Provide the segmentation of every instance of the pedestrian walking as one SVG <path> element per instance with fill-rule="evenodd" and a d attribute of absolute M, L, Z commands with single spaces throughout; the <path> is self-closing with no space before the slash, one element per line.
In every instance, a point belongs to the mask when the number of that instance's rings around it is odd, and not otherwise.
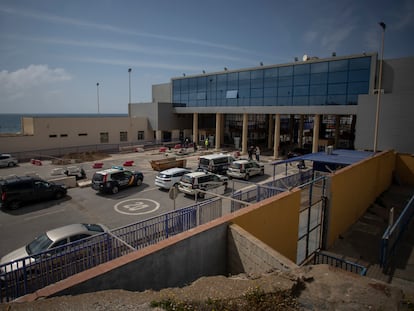
<path fill-rule="evenodd" d="M 254 146 L 250 146 L 248 150 L 248 156 L 249 160 L 252 160 L 252 158 L 254 151 Z"/>
<path fill-rule="evenodd" d="M 260 150 L 259 146 L 258 147 L 257 145 L 255 149 L 256 161 L 260 161 Z"/>

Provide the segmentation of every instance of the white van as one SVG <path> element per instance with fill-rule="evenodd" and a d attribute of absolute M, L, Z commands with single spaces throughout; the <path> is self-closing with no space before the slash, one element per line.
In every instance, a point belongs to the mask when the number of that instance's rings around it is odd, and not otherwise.
<path fill-rule="evenodd" d="M 199 169 L 209 171 L 215 173 L 225 173 L 233 161 L 235 160 L 232 155 L 226 154 L 214 154 L 210 155 L 200 156 L 199 161 L 198 167 Z"/>

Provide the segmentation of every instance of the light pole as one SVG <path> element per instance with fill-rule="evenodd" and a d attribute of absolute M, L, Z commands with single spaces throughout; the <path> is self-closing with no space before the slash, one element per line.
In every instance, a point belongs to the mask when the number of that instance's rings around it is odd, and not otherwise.
<path fill-rule="evenodd" d="M 129 77 L 129 104 L 131 104 L 131 73 L 132 69 L 130 68 L 128 69 Z"/>
<path fill-rule="evenodd" d="M 97 100 L 98 114 L 100 113 L 99 100 L 99 83 L 96 83 L 97 89 Z"/>
<path fill-rule="evenodd" d="M 381 96 L 382 78 L 383 54 L 384 56 L 384 37 L 386 26 L 387 25 L 383 22 L 379 22 L 379 24 L 382 29 L 381 50 L 381 55 L 379 67 L 378 87 L 377 92 L 376 116 L 375 123 L 374 144 L 373 152 L 377 152 L 378 138 L 379 125 L 380 107 Z"/>

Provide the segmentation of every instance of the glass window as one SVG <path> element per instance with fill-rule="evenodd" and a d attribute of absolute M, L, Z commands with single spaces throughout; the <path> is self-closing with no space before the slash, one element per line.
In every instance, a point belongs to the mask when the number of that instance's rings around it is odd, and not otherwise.
<path fill-rule="evenodd" d="M 189 83 L 188 88 L 190 92 L 194 92 L 197 91 L 197 79 L 195 78 L 191 78 L 187 80 L 189 81 Z"/>
<path fill-rule="evenodd" d="M 232 99 L 227 99 L 227 106 L 237 106 L 238 104 L 238 102 L 237 98 L 230 98 Z"/>
<path fill-rule="evenodd" d="M 124 131 L 123 131 L 121 132 L 120 133 L 120 141 L 123 142 L 128 141 L 128 133 Z"/>
<path fill-rule="evenodd" d="M 173 95 L 173 102 L 175 103 L 179 103 L 180 101 L 180 93 L 176 94 L 175 92 Z"/>
<path fill-rule="evenodd" d="M 180 80 L 181 82 L 181 92 L 188 92 L 188 86 L 189 82 L 188 81 L 190 80 L 186 79 L 182 79 Z"/>
<path fill-rule="evenodd" d="M 174 93 L 176 91 L 180 91 L 181 81 L 182 80 L 174 80 L 172 81 Z"/>
<path fill-rule="evenodd" d="M 100 142 L 103 143 L 108 143 L 109 141 L 109 136 L 108 132 L 101 132 L 100 135 Z"/>
<path fill-rule="evenodd" d="M 313 84 L 322 84 L 327 83 L 328 79 L 328 73 L 315 73 L 310 75 L 310 83 Z"/>
<path fill-rule="evenodd" d="M 259 88 L 263 88 L 263 79 L 252 79 L 251 82 L 251 88 L 254 89 Z"/>
<path fill-rule="evenodd" d="M 226 94 L 226 98 L 229 99 L 233 99 L 238 97 L 238 90 L 228 90 Z"/>
<path fill-rule="evenodd" d="M 356 82 L 354 83 L 349 83 L 348 86 L 348 94 L 357 94 L 355 95 L 362 94 L 368 94 L 369 88 L 369 83 L 367 82 Z"/>
<path fill-rule="evenodd" d="M 233 81 L 228 81 L 227 84 L 227 88 L 230 89 L 237 89 L 238 87 L 238 80 L 231 80 Z"/>
<path fill-rule="evenodd" d="M 181 92 L 181 97 L 180 102 L 183 103 L 187 103 L 189 99 L 189 94 L 186 92 L 182 93 Z"/>
<path fill-rule="evenodd" d="M 193 92 L 189 93 L 189 100 L 191 101 L 192 100 L 196 100 L 197 98 L 197 92 Z"/>
<path fill-rule="evenodd" d="M 198 77 L 197 80 L 197 90 L 200 91 L 205 91 L 207 86 L 207 78 L 205 77 Z"/>
<path fill-rule="evenodd" d="M 251 71 L 251 79 L 263 79 L 263 70 L 253 70 L 255 71 Z"/>
<path fill-rule="evenodd" d="M 277 68 L 268 68 L 270 69 L 265 69 L 264 72 L 264 77 L 266 78 L 270 78 L 277 77 L 278 73 L 278 72 Z"/>
<path fill-rule="evenodd" d="M 340 60 L 336 61 L 333 61 L 329 62 L 329 72 L 341 71 L 345 71 L 348 70 L 348 60 Z"/>
<path fill-rule="evenodd" d="M 293 73 L 293 66 L 282 66 L 284 67 L 279 67 L 279 77 L 286 76 L 291 76 Z"/>
<path fill-rule="evenodd" d="M 294 74 L 296 75 L 309 74 L 310 72 L 310 64 L 303 64 L 299 65 L 295 65 L 294 68 Z"/>
<path fill-rule="evenodd" d="M 217 75 L 217 83 L 226 83 L 227 81 L 227 74 L 219 74 L 221 75 Z"/>
<path fill-rule="evenodd" d="M 357 105 L 358 101 L 358 95 L 348 95 L 347 98 L 347 105 Z"/>
<path fill-rule="evenodd" d="M 259 97 L 255 98 L 252 97 L 250 100 L 250 106 L 262 106 L 263 104 L 263 97 Z"/>
<path fill-rule="evenodd" d="M 361 70 L 349 71 L 349 82 L 368 81 L 369 81 L 370 72 L 366 69 Z"/>
<path fill-rule="evenodd" d="M 206 98 L 206 92 L 198 92 L 197 95 L 197 100 L 205 100 Z"/>
<path fill-rule="evenodd" d="M 308 104 L 308 96 L 294 96 L 292 100 L 293 105 L 296 106 L 307 106 Z"/>
<path fill-rule="evenodd" d="M 348 72 L 344 71 L 346 72 L 334 72 L 329 73 L 329 83 L 342 83 L 347 82 L 348 74 Z"/>
<path fill-rule="evenodd" d="M 296 96 L 304 96 L 309 94 L 309 87 L 307 86 L 295 86 L 294 89 L 293 95 Z"/>
<path fill-rule="evenodd" d="M 144 140 L 144 131 L 138 131 L 137 136 L 137 140 Z"/>
<path fill-rule="evenodd" d="M 263 89 L 251 89 L 251 97 L 254 98 L 263 97 Z"/>
<path fill-rule="evenodd" d="M 239 98 L 249 98 L 250 96 L 250 89 L 239 89 Z"/>
<path fill-rule="evenodd" d="M 216 76 L 208 76 L 207 81 L 208 81 L 207 86 L 209 89 L 213 89 L 216 88 L 217 81 Z"/>
<path fill-rule="evenodd" d="M 294 78 L 294 83 L 295 87 L 297 85 L 308 85 L 309 83 L 309 75 L 305 74 L 307 75 L 295 75 Z"/>
<path fill-rule="evenodd" d="M 239 80 L 239 89 L 247 89 L 245 88 L 249 89 L 250 87 L 250 80 Z"/>
<path fill-rule="evenodd" d="M 361 57 L 363 58 L 358 58 L 350 59 L 349 62 L 349 69 L 351 70 L 366 69 L 370 69 L 371 59 L 371 57 Z"/>
<path fill-rule="evenodd" d="M 277 88 L 264 88 L 264 97 L 276 97 L 277 95 Z"/>
<path fill-rule="evenodd" d="M 327 99 L 327 104 L 330 105 L 345 105 L 346 103 L 346 95 L 329 95 Z"/>
<path fill-rule="evenodd" d="M 345 94 L 347 93 L 347 84 L 343 83 L 344 84 L 329 84 L 328 87 L 328 95 Z"/>
<path fill-rule="evenodd" d="M 293 77 L 291 76 L 285 76 L 283 77 L 279 77 L 278 84 L 280 87 L 283 86 L 291 86 L 293 83 Z"/>
<path fill-rule="evenodd" d="M 320 84 L 318 85 L 310 85 L 309 95 L 326 95 L 327 93 L 327 85 L 325 84 Z"/>
<path fill-rule="evenodd" d="M 278 96 L 292 96 L 292 87 L 279 87 L 278 90 Z"/>
<path fill-rule="evenodd" d="M 327 96 L 309 96 L 309 105 L 313 106 L 322 105 L 326 105 Z"/>
<path fill-rule="evenodd" d="M 324 73 L 328 72 L 328 62 L 321 62 L 319 63 L 312 63 L 311 66 L 311 73 Z"/>
<path fill-rule="evenodd" d="M 292 97 L 278 97 L 277 100 L 277 105 L 281 106 L 285 106 L 292 105 Z"/>
<path fill-rule="evenodd" d="M 277 103 L 277 98 L 275 97 L 265 97 L 264 100 L 263 104 L 266 106 L 275 106 Z"/>
<path fill-rule="evenodd" d="M 264 87 L 277 87 L 277 77 L 273 77 L 275 78 L 265 78 L 264 81 Z"/>
<path fill-rule="evenodd" d="M 239 72 L 239 80 L 249 80 L 250 78 L 250 71 L 241 71 L 243 72 Z"/>
<path fill-rule="evenodd" d="M 238 80 L 238 72 L 234 72 L 236 73 L 229 73 L 227 76 L 228 81 L 231 81 Z"/>

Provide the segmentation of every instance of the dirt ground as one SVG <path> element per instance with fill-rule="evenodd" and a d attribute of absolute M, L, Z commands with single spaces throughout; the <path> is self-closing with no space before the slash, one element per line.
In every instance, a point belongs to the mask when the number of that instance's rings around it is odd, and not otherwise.
<path fill-rule="evenodd" d="M 111 290 L 74 296 L 65 296 L 38 300 L 33 302 L 1 304 L 0 310 L 106 310 L 247 310 L 414 310 L 414 306 L 405 298 L 403 290 L 397 287 L 326 265 L 304 266 L 288 273 L 284 273 L 276 271 L 260 276 L 250 277 L 243 275 L 228 278 L 223 276 L 205 277 L 199 279 L 190 285 L 182 288 L 170 288 L 159 291 L 131 292 L 123 290 Z"/>

